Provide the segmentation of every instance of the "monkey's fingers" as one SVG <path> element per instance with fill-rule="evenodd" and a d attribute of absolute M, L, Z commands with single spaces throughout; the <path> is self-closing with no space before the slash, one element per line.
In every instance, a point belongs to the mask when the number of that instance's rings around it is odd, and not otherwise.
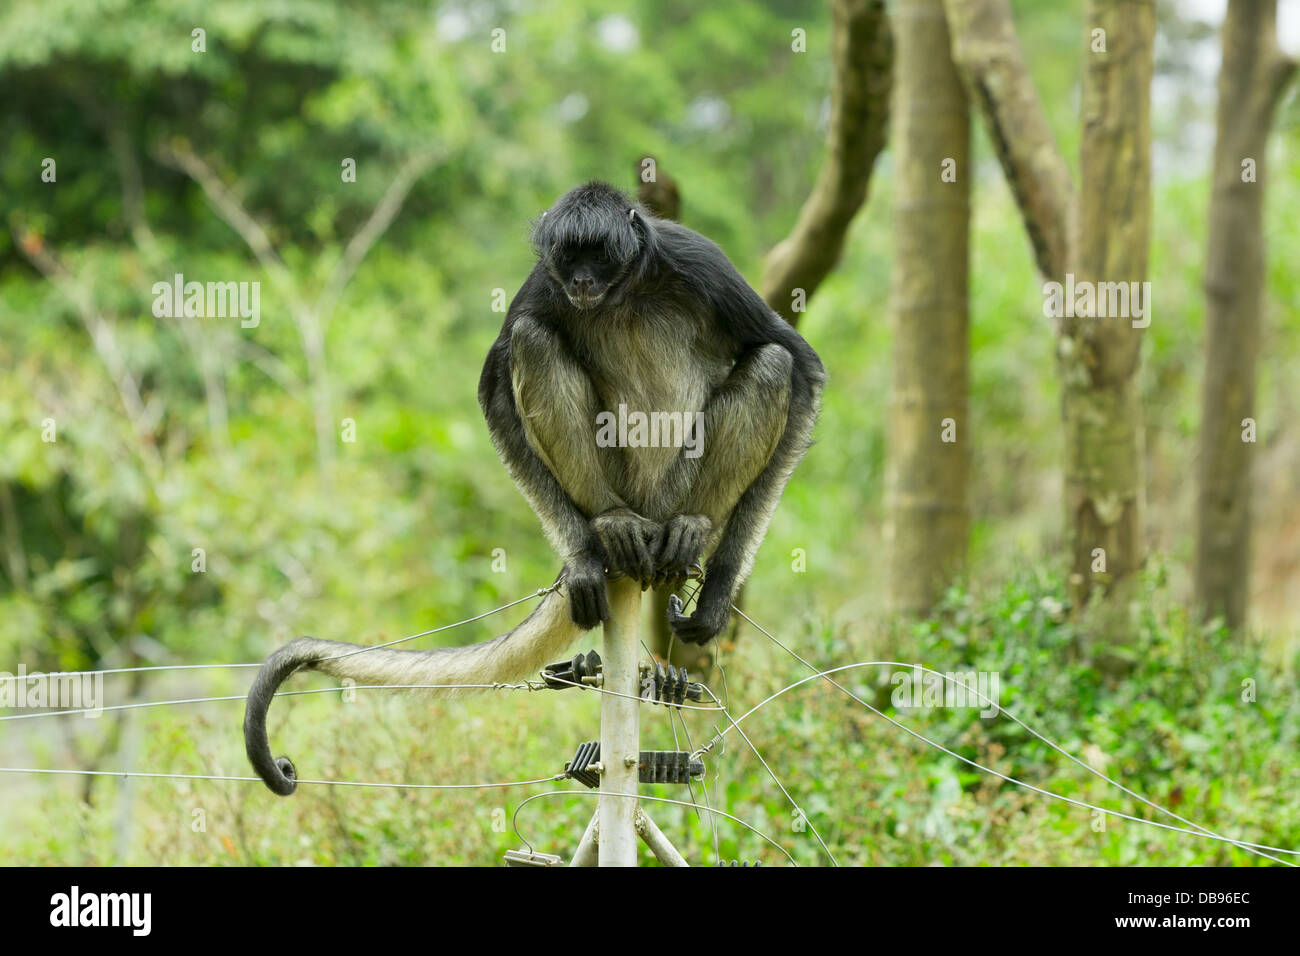
<path fill-rule="evenodd" d="M 643 591 L 653 581 L 655 565 L 648 543 L 640 530 L 633 527 L 630 532 L 632 550 L 635 556 L 635 566 L 637 573 L 637 579 L 641 582 Z"/>
<path fill-rule="evenodd" d="M 621 576 L 625 574 L 628 563 L 628 557 L 623 542 L 617 535 L 607 534 L 604 538 L 608 559 L 608 571 L 615 576 Z"/>
<path fill-rule="evenodd" d="M 667 617 L 670 628 L 678 639 L 688 643 L 699 643 L 695 638 L 695 630 L 692 619 L 683 613 L 683 606 L 679 597 L 675 593 L 668 598 Z"/>
<path fill-rule="evenodd" d="M 643 589 L 652 576 L 653 568 L 646 545 L 639 530 L 634 527 L 627 527 L 618 536 L 622 562 L 622 571 L 642 584 Z"/>
<path fill-rule="evenodd" d="M 703 535 L 698 528 L 692 527 L 685 533 L 677 555 L 677 560 L 683 574 L 687 573 L 691 565 L 698 563 L 701 550 L 703 546 Z"/>
<path fill-rule="evenodd" d="M 666 526 L 658 554 L 660 562 L 671 561 L 676 555 L 682 539 L 684 530 L 683 524 L 679 522 L 671 522 Z"/>
<path fill-rule="evenodd" d="M 632 541 L 627 528 L 621 522 L 603 522 L 598 528 L 598 532 L 604 545 L 608 558 L 607 565 L 610 572 L 616 576 L 636 577 L 637 561 Z"/>
<path fill-rule="evenodd" d="M 584 629 L 590 629 L 609 619 L 610 615 L 603 572 L 598 570 L 594 573 L 574 574 L 568 583 L 570 615 L 575 624 Z"/>
<path fill-rule="evenodd" d="M 669 597 L 667 617 L 670 627 L 677 638 L 685 643 L 704 644 L 718 635 L 726 625 L 725 614 L 719 620 L 717 614 L 711 613 L 709 609 L 698 605 L 692 615 L 688 617 L 682 613 L 682 603 L 675 594 Z"/>
<path fill-rule="evenodd" d="M 639 579 L 639 558 L 636 552 L 636 545 L 633 532 L 624 530 L 616 535 L 618 552 L 620 557 L 620 571 L 627 576 Z"/>
<path fill-rule="evenodd" d="M 611 616 L 607 601 L 606 589 L 603 584 L 589 588 L 588 601 L 590 616 L 593 621 L 591 626 L 594 627 L 603 622 L 608 620 Z"/>
<path fill-rule="evenodd" d="M 680 581 L 690 576 L 692 567 L 699 565 L 700 557 L 713 523 L 704 515 L 676 515 L 665 524 L 661 545 L 658 550 L 656 571 L 657 583 L 676 582 L 680 585 Z"/>
<path fill-rule="evenodd" d="M 645 546 L 650 559 L 651 572 L 644 585 L 656 587 L 661 586 L 664 582 L 660 569 L 661 562 L 660 558 L 666 533 L 665 526 L 655 526 L 645 530 Z"/>
<path fill-rule="evenodd" d="M 614 558 L 617 571 L 642 583 L 643 587 L 650 581 L 653 571 L 653 565 L 641 529 L 629 523 L 612 526 L 609 532 L 611 556 Z"/>
<path fill-rule="evenodd" d="M 584 629 L 592 629 L 598 622 L 594 617 L 586 588 L 576 587 L 571 589 L 569 596 L 570 616 L 574 623 Z"/>
<path fill-rule="evenodd" d="M 595 607 L 596 615 L 600 622 L 608 621 L 612 615 L 608 604 L 607 591 L 603 584 L 595 589 Z"/>
<path fill-rule="evenodd" d="M 686 580 L 686 574 L 674 566 L 662 564 L 656 569 L 652 586 L 656 588 L 662 588 L 672 591 L 676 591 L 682 587 Z"/>
<path fill-rule="evenodd" d="M 671 594 L 668 599 L 667 606 L 667 616 L 669 624 L 676 627 L 684 623 L 689 620 L 683 613 L 683 605 L 679 596 L 675 594 Z"/>
<path fill-rule="evenodd" d="M 685 577 L 676 577 L 672 571 L 662 566 L 656 569 L 650 586 L 657 589 L 664 589 L 671 592 L 677 591 L 685 582 Z"/>
<path fill-rule="evenodd" d="M 665 533 L 665 546 L 661 549 L 656 570 L 656 587 L 671 584 L 675 590 L 689 577 L 692 566 L 698 565 L 700 551 L 703 546 L 703 534 L 699 528 L 687 523 L 673 522 Z"/>

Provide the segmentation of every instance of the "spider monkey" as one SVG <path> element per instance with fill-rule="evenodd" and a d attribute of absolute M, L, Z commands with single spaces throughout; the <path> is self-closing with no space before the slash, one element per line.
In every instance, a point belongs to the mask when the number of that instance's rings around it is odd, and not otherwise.
<path fill-rule="evenodd" d="M 659 219 L 612 186 L 594 181 L 569 191 L 533 226 L 532 241 L 539 259 L 512 303 L 480 376 L 478 397 L 499 457 L 537 515 L 563 566 L 555 587 L 518 627 L 492 640 L 464 647 L 416 651 L 385 648 L 361 652 L 358 645 L 301 637 L 275 652 L 263 665 L 249 694 L 244 726 L 248 759 L 273 792 L 288 796 L 297 785 L 289 759 L 272 760 L 264 720 L 279 683 L 299 668 L 310 668 L 366 684 L 489 684 L 520 679 L 559 656 L 580 634 L 607 619 L 606 576 L 627 576 L 644 586 L 680 587 L 694 563 L 707 560 L 695 610 L 687 616 L 675 594 L 669 602 L 669 625 L 679 640 L 704 644 L 725 629 L 733 596 L 744 580 L 789 476 L 808 448 L 825 376 L 821 361 L 799 333 L 766 305 L 713 242 L 675 222 Z M 632 428 L 621 443 L 600 427 L 616 414 L 631 422 L 637 413 L 662 427 L 651 437 Z M 696 428 L 674 432 L 665 413 L 679 413 Z"/>

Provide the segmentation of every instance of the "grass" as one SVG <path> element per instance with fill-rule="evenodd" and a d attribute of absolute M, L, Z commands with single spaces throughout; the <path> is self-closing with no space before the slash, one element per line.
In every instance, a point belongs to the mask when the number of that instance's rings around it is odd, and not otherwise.
<path fill-rule="evenodd" d="M 1224 835 L 1285 847 L 1300 847 L 1300 771 L 1294 762 L 1300 713 L 1294 662 L 1269 661 L 1259 645 L 1234 639 L 1221 629 L 1196 627 L 1169 597 L 1159 572 L 1148 573 L 1140 628 L 1129 650 L 1137 664 L 1129 679 L 1112 684 L 1076 659 L 1060 582 L 1041 576 L 1024 577 L 983 598 L 954 588 L 931 619 L 908 626 L 885 624 L 870 633 L 798 621 L 758 620 L 820 666 L 887 658 L 921 662 L 939 671 L 997 671 L 1003 705 L 1040 732 L 1150 799 Z M 1267 861 L 1223 844 L 1094 813 L 1003 783 L 915 740 L 819 681 L 779 696 L 743 724 L 747 734 L 842 865 L 1250 865 Z M 80 778 L 43 778 L 28 783 L 1 836 L 6 858 L 35 864 L 292 865 L 494 865 L 523 841 L 510 827 L 527 795 L 582 788 L 570 781 L 507 789 L 451 790 L 304 786 L 285 800 L 252 783 L 144 779 L 96 781 L 89 805 L 79 802 Z M 271 712 L 273 749 L 293 756 L 302 777 L 394 783 L 461 783 L 532 779 L 558 773 L 578 742 L 599 733 L 596 694 L 503 692 L 467 701 L 435 702 L 411 694 L 362 692 L 350 703 L 333 694 L 282 698 Z M 1167 820 L 1087 773 L 1006 719 L 982 719 L 971 708 L 894 708 L 894 668 L 862 668 L 837 677 L 856 694 L 964 757 L 1063 796 L 1150 819 Z M 236 702 L 136 712 L 124 734 L 137 756 L 112 758 L 111 768 L 245 775 Z M 802 866 L 826 863 L 815 836 L 744 741 L 733 732 L 708 755 L 707 788 L 713 804 L 771 836 Z M 695 864 L 737 860 L 784 864 L 783 854 L 730 820 L 718 820 L 716 850 L 708 819 L 680 806 L 651 803 L 651 814 Z M 808 672 L 749 628 L 742 636 L 743 659 L 725 666 L 725 688 L 734 716 Z M 529 802 L 517 817 L 521 837 L 543 852 L 570 854 L 595 804 L 591 796 L 561 793 Z M 655 709 L 645 714 L 644 748 L 676 747 L 667 713 Z M 685 712 L 682 716 L 697 747 L 716 733 L 712 714 Z M 165 693 L 223 692 L 219 679 L 170 688 Z M 652 795 L 690 800 L 684 787 L 654 787 Z M 721 693 L 722 674 L 709 681 Z"/>

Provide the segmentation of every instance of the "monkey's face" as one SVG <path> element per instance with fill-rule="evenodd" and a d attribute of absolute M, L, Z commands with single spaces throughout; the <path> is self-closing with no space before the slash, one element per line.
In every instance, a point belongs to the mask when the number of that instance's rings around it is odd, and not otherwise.
<path fill-rule="evenodd" d="M 590 309 L 600 304 L 623 275 L 626 265 L 613 257 L 603 243 L 558 248 L 552 253 L 549 263 L 551 273 L 573 306 L 580 310 Z"/>

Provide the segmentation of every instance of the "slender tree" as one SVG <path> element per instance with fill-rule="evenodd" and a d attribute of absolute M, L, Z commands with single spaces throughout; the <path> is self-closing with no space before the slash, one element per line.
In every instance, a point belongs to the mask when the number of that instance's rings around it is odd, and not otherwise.
<path fill-rule="evenodd" d="M 1065 447 L 1064 474 L 1066 521 L 1070 553 L 1069 588 L 1077 610 L 1093 604 L 1091 635 L 1109 640 L 1126 635 L 1133 586 L 1145 555 L 1142 529 L 1144 432 L 1138 384 L 1142 322 L 1107 308 L 1105 314 L 1067 316 L 1061 321 L 1057 352 L 1061 383 Z M 1151 208 L 1150 179 L 1150 88 L 1154 65 L 1155 8 L 1153 0 L 1089 0 L 1084 31 L 1089 50 L 1083 77 L 1079 232 L 1076 286 L 1087 281 L 1096 292 L 1094 312 L 1101 313 L 1102 290 L 1118 282 L 1138 290 L 1147 279 Z"/>
<path fill-rule="evenodd" d="M 950 52 L 950 40 L 942 0 L 905 0 L 896 7 L 897 72 L 893 118 L 896 188 L 890 312 L 894 345 L 889 427 L 886 540 L 890 543 L 890 601 L 895 610 L 924 613 L 964 565 L 970 527 L 967 486 L 970 442 L 968 415 L 968 241 L 970 210 L 969 113 L 966 95 Z"/>
<path fill-rule="evenodd" d="M 1076 615 L 1088 617 L 1085 633 L 1112 639 L 1127 634 L 1133 582 L 1145 556 L 1141 525 L 1143 490 L 1143 424 L 1137 386 L 1143 318 L 1134 325 L 1132 291 L 1146 281 L 1150 225 L 1150 85 L 1153 71 L 1155 18 L 1154 0 L 1088 0 L 1082 37 L 1087 53 L 1082 96 L 1081 187 L 1076 194 L 1024 64 L 1007 0 L 945 0 L 954 35 L 953 53 L 985 123 L 1022 214 L 1039 269 L 1047 279 L 1094 290 L 1094 315 L 1082 301 L 1057 319 L 1057 349 L 1065 440 L 1064 480 L 1070 590 Z M 1120 282 L 1130 307 L 1117 314 L 1108 305 L 1122 301 Z M 1106 316 L 1095 306 L 1103 296 L 1107 302 Z"/>
<path fill-rule="evenodd" d="M 1208 250 L 1204 281 L 1207 304 L 1206 360 L 1198 468 L 1196 598 L 1207 614 L 1222 615 L 1233 628 L 1243 624 L 1247 615 L 1251 528 L 1251 475 L 1256 363 L 1264 272 L 1262 219 L 1265 155 L 1274 109 L 1296 69 L 1296 63 L 1278 50 L 1275 40 L 1276 0 L 1230 0 L 1222 30 L 1222 64 L 1218 84 L 1217 131 L 1210 202 Z"/>

